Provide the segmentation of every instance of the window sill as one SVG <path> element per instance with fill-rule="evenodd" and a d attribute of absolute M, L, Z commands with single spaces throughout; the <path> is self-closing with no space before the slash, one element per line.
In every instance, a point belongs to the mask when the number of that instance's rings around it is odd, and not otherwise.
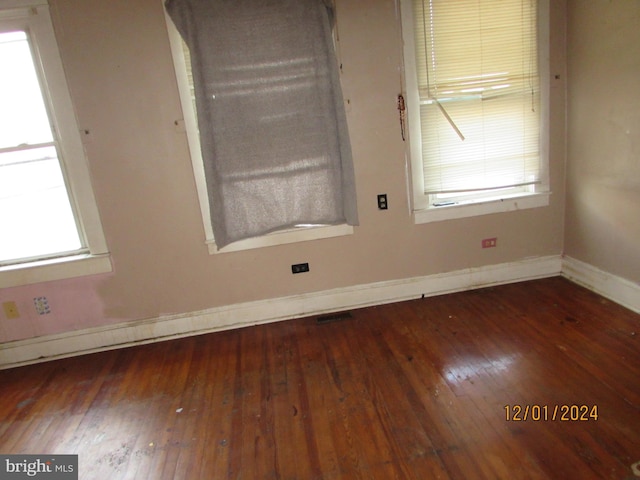
<path fill-rule="evenodd" d="M 207 242 L 210 254 L 216 254 L 241 251 L 246 250 L 299 242 L 349 235 L 353 234 L 354 230 L 353 226 L 344 224 L 341 225 L 303 228 L 279 232 L 235 242 L 220 249 L 219 250 L 213 240 Z"/>
<path fill-rule="evenodd" d="M 36 283 L 111 272 L 112 266 L 109 254 L 84 254 L 71 256 L 0 267 L 0 288 L 5 288 Z"/>
<path fill-rule="evenodd" d="M 477 216 L 489 214 L 521 210 L 549 206 L 550 191 L 545 193 L 528 194 L 479 202 L 458 204 L 448 206 L 432 207 L 414 211 L 414 223 L 419 224 Z"/>

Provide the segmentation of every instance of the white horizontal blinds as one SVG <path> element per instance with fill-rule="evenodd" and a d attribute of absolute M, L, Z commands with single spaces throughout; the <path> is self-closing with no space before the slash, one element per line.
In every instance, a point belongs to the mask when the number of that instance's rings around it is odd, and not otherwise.
<path fill-rule="evenodd" d="M 471 194 L 503 188 L 519 189 L 539 182 L 539 86 L 537 65 L 536 0 L 414 0 L 414 20 L 422 137 L 425 194 L 435 195 L 435 199 Z"/>
<path fill-rule="evenodd" d="M 58 157 L 57 142 L 53 134 L 30 47 L 28 35 L 25 31 L 0 32 L 0 63 L 3 67 L 3 72 L 0 76 L 0 182 L 0 222 L 4 227 L 0 247 L 0 264 L 17 260 L 43 257 L 80 250 L 82 246 Z"/>

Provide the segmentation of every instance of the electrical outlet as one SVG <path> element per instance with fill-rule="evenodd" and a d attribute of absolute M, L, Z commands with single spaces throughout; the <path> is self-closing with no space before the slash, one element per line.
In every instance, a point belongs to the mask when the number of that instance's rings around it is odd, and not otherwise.
<path fill-rule="evenodd" d="M 388 209 L 387 194 L 378 194 L 377 197 L 378 208 L 381 210 L 385 210 Z"/>
<path fill-rule="evenodd" d="M 16 319 L 20 317 L 20 315 L 15 301 L 6 301 L 8 302 L 3 302 L 2 306 L 3 306 L 4 313 L 7 319 Z"/>
<path fill-rule="evenodd" d="M 482 248 L 492 248 L 497 246 L 497 238 L 496 237 L 492 238 L 482 239 Z"/>
<path fill-rule="evenodd" d="M 293 274 L 303 273 L 305 272 L 309 272 L 309 264 L 307 263 L 303 263 L 299 264 L 295 264 L 291 265 L 291 269 Z"/>

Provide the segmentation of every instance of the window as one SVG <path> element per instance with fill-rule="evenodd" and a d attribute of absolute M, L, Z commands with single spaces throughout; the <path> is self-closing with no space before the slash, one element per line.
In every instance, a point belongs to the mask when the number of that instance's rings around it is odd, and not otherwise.
<path fill-rule="evenodd" d="M 357 222 L 353 167 L 329 21 L 330 16 L 323 2 L 315 0 L 300 3 L 274 2 L 266 6 L 260 2 L 244 4 L 242 8 L 230 11 L 224 2 L 181 1 L 167 1 L 167 22 L 185 122 L 176 121 L 176 128 L 186 130 L 210 252 L 229 251 L 348 234 Z M 181 18 L 191 14 L 220 24 L 210 25 Z"/>
<path fill-rule="evenodd" d="M 0 1 L 0 64 L 3 72 L 0 78 L 0 205 L 0 223 L 3 227 L 0 243 L 0 287 L 107 271 L 111 268 L 92 191 L 82 146 L 57 48 L 47 5 L 32 5 L 20 0 Z"/>
<path fill-rule="evenodd" d="M 546 87 L 540 78 L 546 79 L 546 35 L 542 32 L 548 16 L 544 3 L 532 0 L 405 0 L 402 7 L 403 31 L 405 47 L 407 102 L 413 187 L 413 202 L 417 221 L 422 222 L 545 205 L 548 201 L 547 155 L 545 146 Z"/>

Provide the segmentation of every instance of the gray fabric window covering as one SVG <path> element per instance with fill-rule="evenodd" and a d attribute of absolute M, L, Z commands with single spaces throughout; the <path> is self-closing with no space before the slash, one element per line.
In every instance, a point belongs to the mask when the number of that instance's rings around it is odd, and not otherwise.
<path fill-rule="evenodd" d="M 354 171 L 332 34 L 332 8 L 321 0 L 168 0 L 164 3 L 167 11 L 190 50 L 201 144 L 215 240 L 219 248 L 235 241 L 301 225 L 358 224 Z"/>

